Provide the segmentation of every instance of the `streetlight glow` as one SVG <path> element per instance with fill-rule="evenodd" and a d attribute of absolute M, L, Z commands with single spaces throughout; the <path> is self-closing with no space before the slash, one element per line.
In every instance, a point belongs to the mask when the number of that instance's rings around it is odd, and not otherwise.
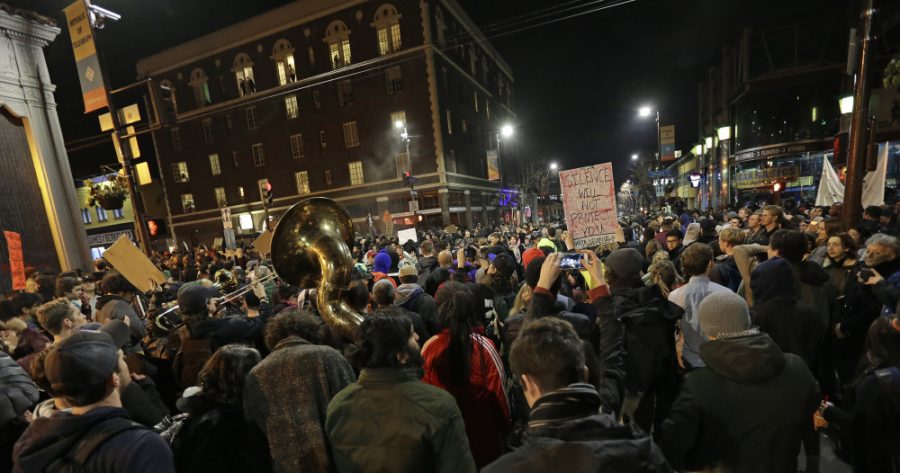
<path fill-rule="evenodd" d="M 646 118 L 651 116 L 652 112 L 652 110 L 650 106 L 643 106 L 639 108 L 638 113 L 641 118 Z"/>
<path fill-rule="evenodd" d="M 514 133 L 514 129 L 512 125 L 510 124 L 504 124 L 501 128 L 501 133 L 502 137 L 507 138 L 511 137 Z"/>
<path fill-rule="evenodd" d="M 636 161 L 638 158 L 639 157 L 637 153 L 631 155 L 631 159 L 634 161 Z"/>
<path fill-rule="evenodd" d="M 550 165 L 550 169 L 554 171 L 556 171 L 558 168 L 558 164 L 556 162 L 552 162 Z"/>
<path fill-rule="evenodd" d="M 404 122 L 401 120 L 396 120 L 394 124 L 395 128 L 401 129 L 404 128 Z"/>

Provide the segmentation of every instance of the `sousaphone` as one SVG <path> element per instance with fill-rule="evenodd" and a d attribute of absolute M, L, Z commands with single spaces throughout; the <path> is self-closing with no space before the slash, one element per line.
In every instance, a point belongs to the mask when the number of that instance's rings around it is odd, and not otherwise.
<path fill-rule="evenodd" d="M 317 288 L 316 301 L 319 312 L 324 321 L 344 336 L 352 340 L 356 329 L 364 318 L 342 299 L 342 292 L 348 288 L 354 263 L 351 251 L 353 235 L 353 224 L 347 211 L 338 203 L 328 198 L 314 197 L 299 202 L 287 210 L 277 224 L 272 238 L 271 257 L 276 274 L 281 280 L 305 289 Z"/>

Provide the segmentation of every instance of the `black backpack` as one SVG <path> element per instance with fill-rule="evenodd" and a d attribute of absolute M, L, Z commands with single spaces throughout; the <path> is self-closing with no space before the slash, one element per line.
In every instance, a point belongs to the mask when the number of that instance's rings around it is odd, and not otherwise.
<path fill-rule="evenodd" d="M 204 365 L 212 356 L 213 352 L 212 342 L 211 338 L 194 339 L 190 337 L 190 333 L 187 323 L 179 328 L 177 332 L 180 339 L 180 345 L 174 357 L 172 368 L 176 378 L 176 381 L 182 389 L 186 389 L 197 384 L 198 376 Z"/>
<path fill-rule="evenodd" d="M 84 467 L 90 457 L 98 447 L 114 436 L 128 430 L 137 429 L 146 429 L 142 425 L 123 417 L 114 417 L 96 425 L 83 437 L 62 457 L 57 459 L 46 468 L 45 473 L 81 473 L 85 471 Z"/>
<path fill-rule="evenodd" d="M 677 369 L 677 364 L 674 335 L 678 317 L 671 316 L 679 311 L 666 311 L 665 304 L 671 303 L 652 297 L 635 300 L 621 296 L 615 296 L 613 302 L 617 308 L 618 316 L 625 330 L 624 345 L 626 353 L 626 373 L 625 388 L 631 392 L 642 392 L 647 390 L 659 377 L 674 373 Z"/>

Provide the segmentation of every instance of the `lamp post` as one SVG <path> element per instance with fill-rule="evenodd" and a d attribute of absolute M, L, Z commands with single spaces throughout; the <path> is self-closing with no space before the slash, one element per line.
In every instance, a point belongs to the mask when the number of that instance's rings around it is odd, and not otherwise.
<path fill-rule="evenodd" d="M 514 127 L 508 123 L 504 123 L 497 134 L 497 164 L 499 176 L 499 194 L 502 194 L 503 189 L 502 153 L 501 146 L 502 141 L 509 139 L 514 135 Z M 503 211 L 501 207 L 500 212 L 500 219 L 503 220 Z M 498 194 L 498 207 L 500 206 L 500 200 Z"/>
<path fill-rule="evenodd" d="M 638 114 L 639 118 L 648 118 L 651 116 L 655 116 L 656 128 L 657 149 L 656 154 L 657 164 L 661 158 L 661 148 L 660 125 L 660 115 L 659 110 L 656 110 L 650 106 L 645 106 L 639 107 Z"/>
<path fill-rule="evenodd" d="M 401 139 L 405 145 L 405 158 L 404 163 L 405 171 L 411 172 L 411 161 L 409 144 L 410 140 L 410 137 L 408 133 L 407 127 L 405 122 L 401 120 L 397 120 L 394 124 L 395 128 L 399 130 Z"/>
<path fill-rule="evenodd" d="M 724 144 L 725 148 L 725 155 L 720 159 L 721 185 L 721 189 L 722 197 L 726 203 L 730 203 L 730 192 L 728 183 L 730 175 L 728 164 L 728 157 L 730 153 L 730 149 L 731 129 L 730 125 L 724 125 L 715 129 L 719 144 L 716 148 L 717 153 L 720 151 L 720 147 Z"/>

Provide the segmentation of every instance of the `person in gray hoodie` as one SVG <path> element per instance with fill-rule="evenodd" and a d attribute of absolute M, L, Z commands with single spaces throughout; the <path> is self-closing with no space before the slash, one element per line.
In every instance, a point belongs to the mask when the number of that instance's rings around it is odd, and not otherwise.
<path fill-rule="evenodd" d="M 420 316 L 428 333 L 433 334 L 439 332 L 439 324 L 437 318 L 437 305 L 435 299 L 430 295 L 426 293 L 422 287 L 418 285 L 419 276 L 414 265 L 404 265 L 399 268 L 399 278 L 401 283 L 394 292 L 394 305 L 415 313 Z"/>

